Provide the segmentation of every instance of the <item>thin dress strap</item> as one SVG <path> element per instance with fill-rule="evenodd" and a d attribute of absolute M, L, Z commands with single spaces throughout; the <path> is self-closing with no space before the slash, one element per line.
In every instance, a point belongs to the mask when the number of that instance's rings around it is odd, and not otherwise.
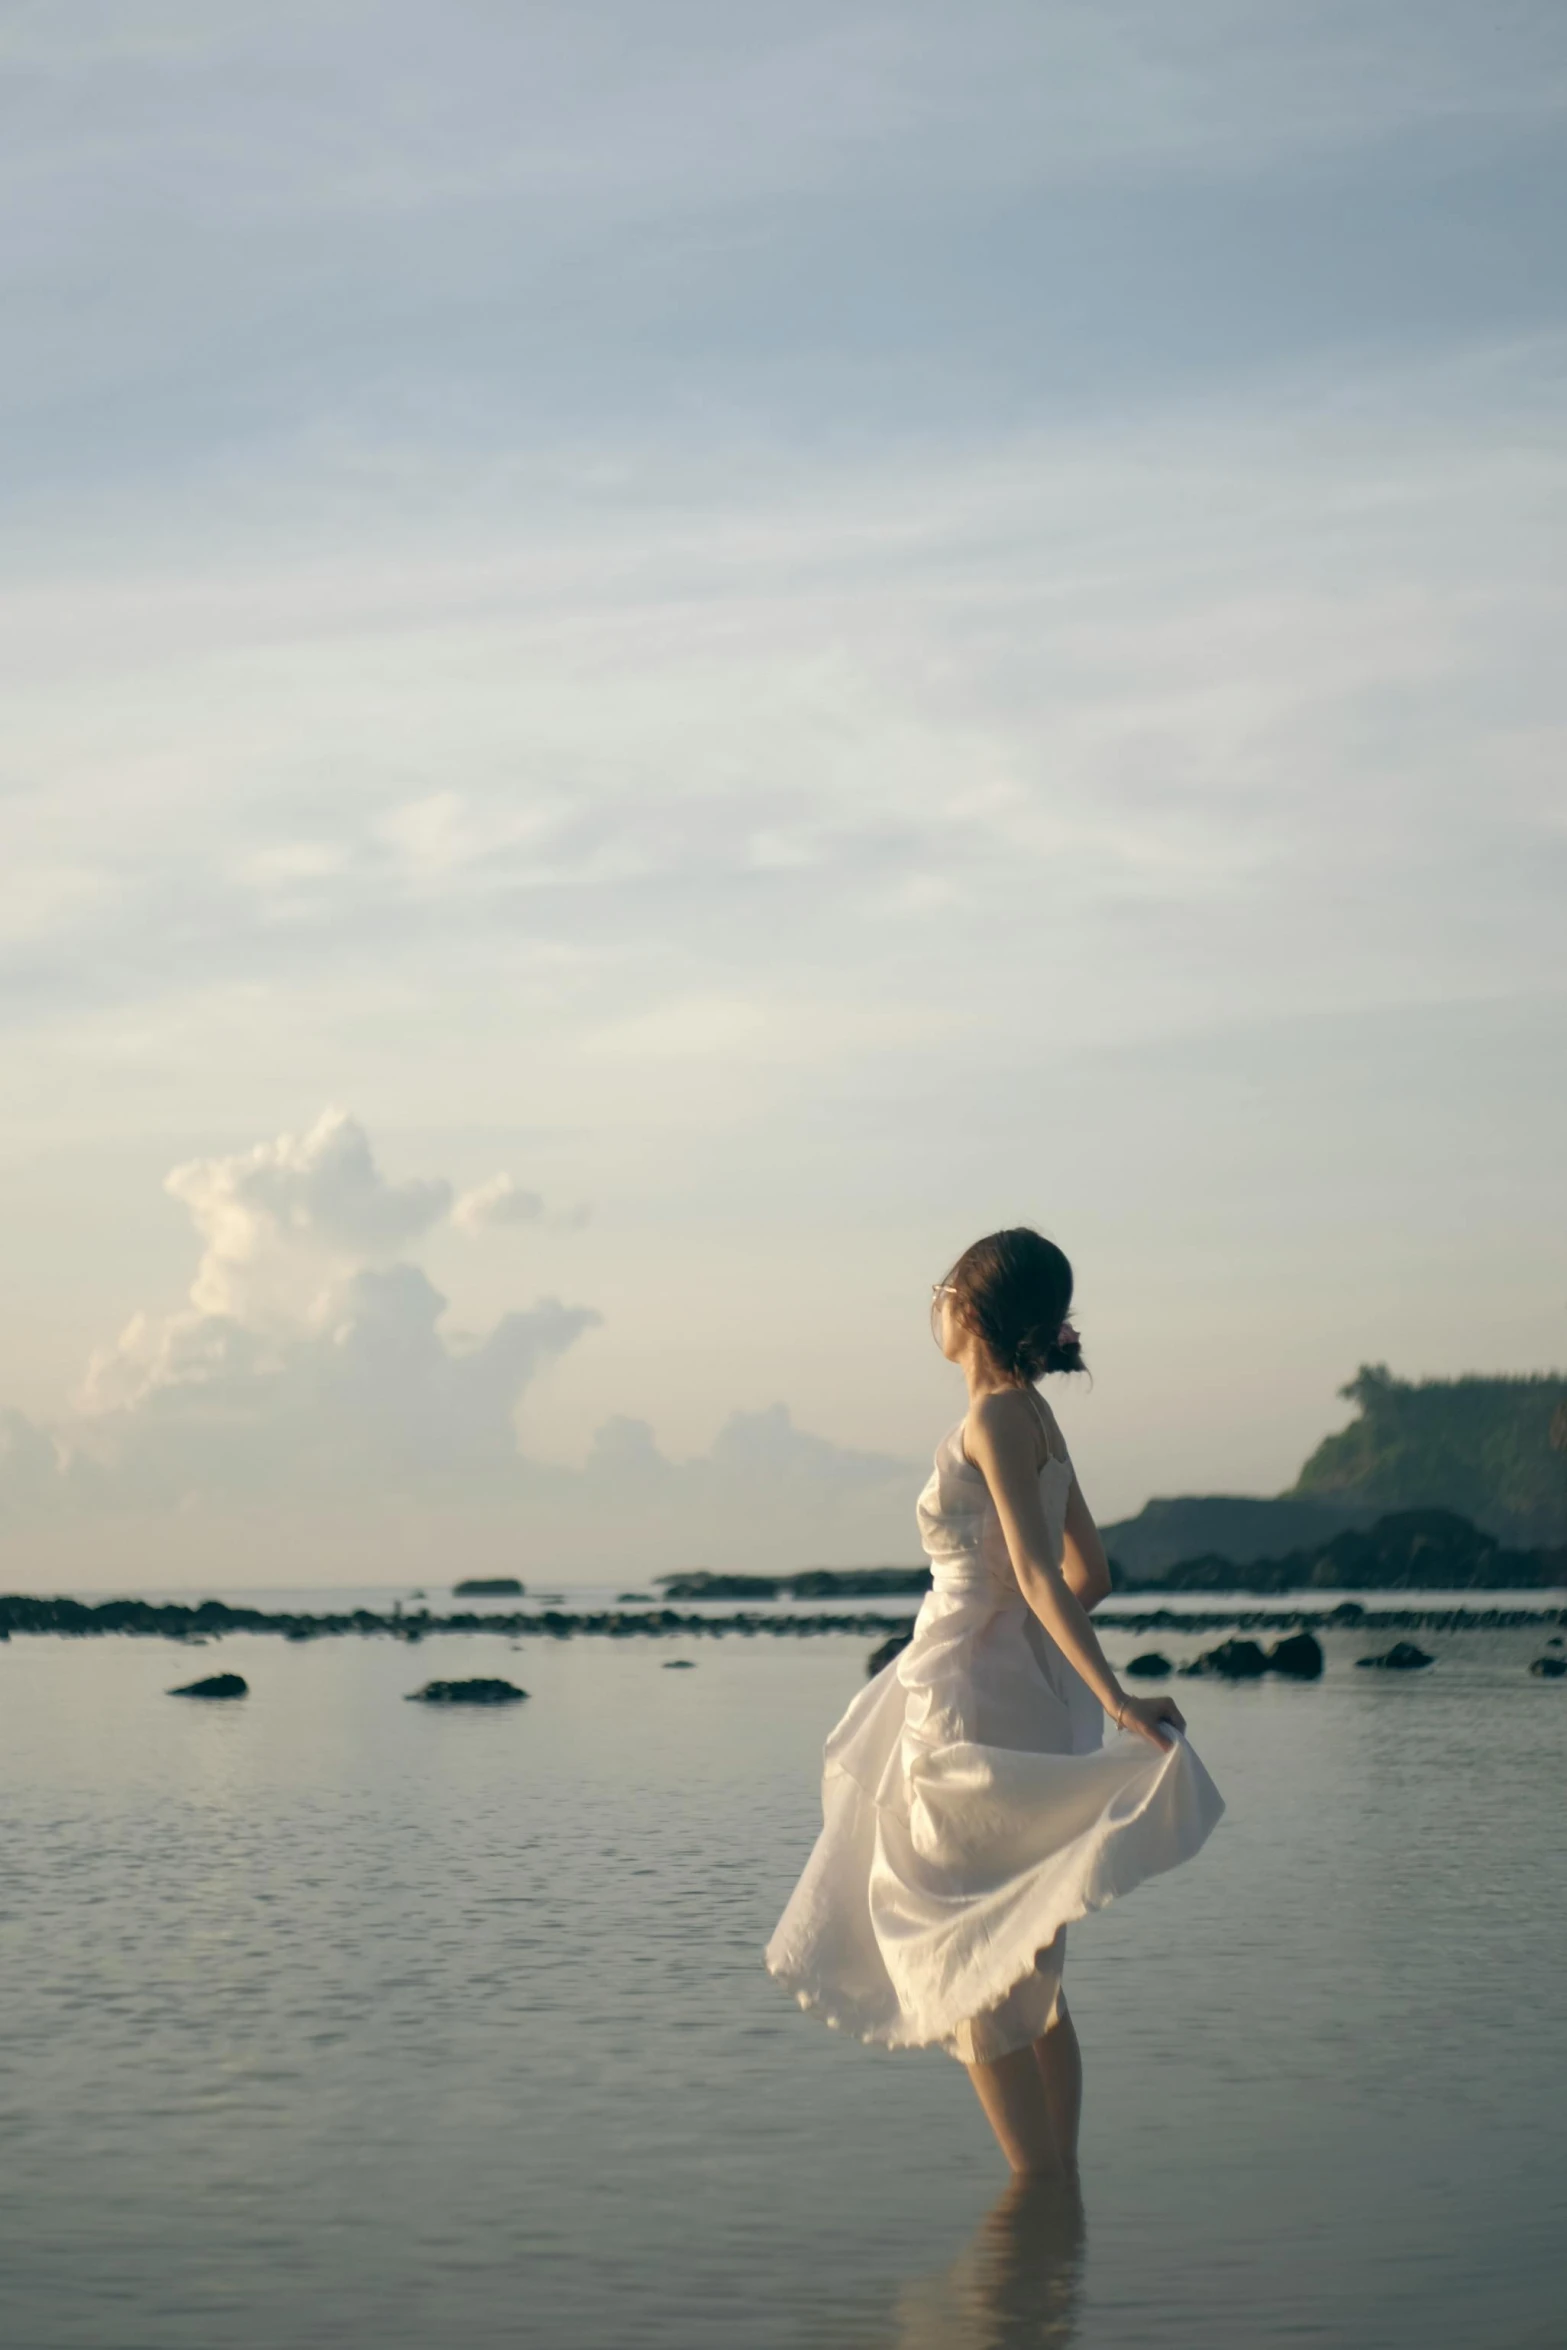
<path fill-rule="evenodd" d="M 1063 1463 L 1068 1457 L 1064 1451 L 1058 1454 L 1054 1448 L 1050 1426 L 1043 1401 L 1032 1384 L 1027 1384 L 1026 1389 L 1044 1440 L 1047 1459 Z"/>
<path fill-rule="evenodd" d="M 1065 1465 L 1069 1457 L 1066 1452 L 1056 1453 L 1052 1440 L 1050 1426 L 1045 1416 L 1045 1407 L 1035 1388 L 1025 1382 L 1024 1387 L 1043 1437 L 1047 1459 Z M 956 1453 L 961 1465 L 979 1474 L 977 1467 L 968 1456 L 963 1437 L 966 1413 L 953 1432 Z"/>

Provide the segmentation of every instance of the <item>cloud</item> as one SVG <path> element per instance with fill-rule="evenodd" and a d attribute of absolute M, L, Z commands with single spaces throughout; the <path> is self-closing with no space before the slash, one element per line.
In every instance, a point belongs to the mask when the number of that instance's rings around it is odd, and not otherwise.
<path fill-rule="evenodd" d="M 539 1194 L 521 1187 L 510 1173 L 500 1172 L 462 1195 L 452 1209 L 452 1223 L 473 1237 L 489 1229 L 535 1223 L 543 1214 L 544 1202 Z"/>
<path fill-rule="evenodd" d="M 350 1115 L 329 1107 L 304 1136 L 287 1134 L 235 1155 L 187 1162 L 170 1171 L 164 1188 L 187 1207 L 206 1246 L 191 1294 L 193 1304 L 204 1314 L 245 1317 L 274 1287 L 286 1267 L 304 1266 L 307 1274 L 324 1261 L 386 1256 L 428 1232 L 452 1207 L 453 1187 L 444 1180 L 413 1179 L 392 1184 L 379 1172 L 365 1130 Z"/>
<path fill-rule="evenodd" d="M 579 1481 L 549 1493 L 551 1533 L 571 1546 L 584 1566 L 624 1572 L 628 1561 L 640 1562 L 635 1571 L 694 1565 L 775 1571 L 804 1565 L 907 1560 L 918 1556 L 912 1508 L 919 1468 L 905 1458 L 850 1449 L 795 1426 L 788 1408 L 780 1401 L 758 1410 L 734 1412 L 723 1425 L 706 1453 L 675 1462 L 661 1451 L 650 1422 L 619 1415 L 599 1427 Z"/>
<path fill-rule="evenodd" d="M 519 1459 L 514 1413 L 537 1373 L 601 1319 L 594 1310 L 543 1297 L 530 1310 L 505 1313 L 483 1339 L 463 1344 L 440 1330 L 446 1301 L 416 1265 L 398 1263 L 352 1274 L 320 1325 L 273 1337 L 226 1316 L 190 1312 L 136 1329 L 138 1377 L 118 1406 L 78 1428 L 78 1440 L 104 1471 L 109 1492 L 123 1499 L 167 1503 L 190 1496 L 282 1495 L 293 1502 L 333 1492 L 379 1501 L 390 1495 L 431 1495 L 461 1480 L 466 1493 L 513 1475 Z"/>
<path fill-rule="evenodd" d="M 170 1313 L 142 1310 L 92 1359 L 77 1412 L 54 1429 L 0 1409 L 0 1523 L 27 1528 L 155 1520 L 170 1540 L 182 1529 L 234 1539 L 266 1517 L 318 1530 L 330 1505 L 364 1530 L 400 1513 L 398 1539 L 458 1512 L 467 1542 L 504 1557 L 525 1537 L 561 1566 L 643 1573 L 698 1557 L 774 1565 L 878 1554 L 908 1517 L 909 1463 L 851 1450 L 796 1428 L 784 1403 L 732 1414 L 705 1454 L 671 1460 L 645 1419 L 618 1415 L 601 1424 L 581 1471 L 528 1458 L 519 1440 L 518 1411 L 532 1383 L 602 1320 L 595 1308 L 545 1295 L 472 1336 L 446 1326 L 447 1302 L 421 1266 L 396 1252 L 450 1217 L 466 1231 L 541 1220 L 543 1203 L 504 1172 L 457 1198 L 445 1179 L 388 1180 L 356 1120 L 330 1110 L 307 1132 L 175 1168 L 165 1187 L 188 1208 L 203 1250 L 187 1304 Z"/>
<path fill-rule="evenodd" d="M 62 1488 L 62 1463 L 53 1439 L 18 1410 L 0 1407 L 0 1523 L 50 1505 Z"/>
<path fill-rule="evenodd" d="M 452 1210 L 454 1187 L 442 1177 L 390 1181 L 379 1168 L 364 1127 L 342 1110 L 327 1110 L 304 1135 L 285 1134 L 244 1152 L 182 1163 L 164 1185 L 187 1209 L 204 1246 L 186 1307 L 166 1315 L 143 1310 L 90 1359 L 76 1417 L 51 1437 L 14 1414 L 0 1423 L 0 1482 L 19 1507 L 69 1495 L 169 1504 L 192 1495 L 382 1493 L 429 1489 L 453 1478 L 504 1479 L 518 1463 L 515 1410 L 532 1379 L 601 1319 L 592 1308 L 542 1296 L 528 1311 L 507 1311 L 479 1338 L 444 1331 L 445 1300 L 422 1268 L 396 1252 L 428 1235 Z M 502 1221 L 539 1212 L 542 1203 L 505 1175 L 465 1196 Z"/>

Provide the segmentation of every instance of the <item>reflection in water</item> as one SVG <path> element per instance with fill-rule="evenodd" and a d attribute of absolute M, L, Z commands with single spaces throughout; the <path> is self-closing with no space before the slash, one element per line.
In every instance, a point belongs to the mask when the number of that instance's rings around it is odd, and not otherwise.
<path fill-rule="evenodd" d="M 1063 2350 L 1073 2339 L 1084 2264 L 1086 2225 L 1080 2187 L 1075 2179 L 1014 2178 L 957 2259 L 938 2277 L 914 2282 L 900 2290 L 885 2339 L 889 2350 L 1025 2350 Z"/>

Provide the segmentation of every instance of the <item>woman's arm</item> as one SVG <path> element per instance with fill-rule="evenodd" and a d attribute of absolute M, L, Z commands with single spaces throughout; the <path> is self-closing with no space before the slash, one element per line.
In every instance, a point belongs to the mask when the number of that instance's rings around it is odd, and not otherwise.
<path fill-rule="evenodd" d="M 1111 1587 L 1109 1563 L 1098 1531 L 1074 1471 L 1065 1514 L 1063 1576 L 1087 1613 L 1109 1594 Z"/>
<path fill-rule="evenodd" d="M 965 1430 L 966 1452 L 984 1475 L 996 1507 L 1022 1595 L 1054 1641 L 1114 1720 L 1162 1747 L 1169 1743 L 1155 1726 L 1166 1719 L 1184 1730 L 1184 1718 L 1171 1698 L 1132 1698 L 1120 1688 L 1082 1603 L 1053 1557 L 1039 1492 L 1035 1454 L 1037 1419 L 1021 1393 L 1003 1392 L 982 1398 L 969 1414 Z"/>

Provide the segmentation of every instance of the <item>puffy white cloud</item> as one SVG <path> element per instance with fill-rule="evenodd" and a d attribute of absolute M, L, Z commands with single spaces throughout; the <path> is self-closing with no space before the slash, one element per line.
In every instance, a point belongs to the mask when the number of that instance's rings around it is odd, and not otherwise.
<path fill-rule="evenodd" d="M 544 1295 L 472 1337 L 444 1327 L 446 1301 L 420 1265 L 393 1253 L 452 1214 L 468 1230 L 539 1220 L 543 1204 L 504 1173 L 457 1199 L 445 1180 L 388 1181 L 357 1122 L 334 1110 L 306 1133 L 176 1168 L 166 1187 L 188 1207 L 203 1249 L 188 1303 L 170 1313 L 140 1312 L 92 1359 L 77 1414 L 54 1431 L 0 1409 L 0 1524 L 101 1527 L 153 1520 L 160 1545 L 183 1526 L 194 1544 L 282 1517 L 315 1534 L 327 1523 L 396 1529 L 405 1546 L 456 1513 L 465 1555 L 548 1557 L 549 1569 L 640 1575 L 703 1563 L 774 1567 L 908 1552 L 911 1469 L 904 1461 L 845 1449 L 795 1427 L 784 1404 L 731 1415 L 707 1452 L 679 1462 L 663 1453 L 647 1420 L 621 1416 L 602 1423 L 581 1471 L 528 1459 L 520 1445 L 516 1415 L 532 1381 L 601 1319 L 593 1308 Z"/>
<path fill-rule="evenodd" d="M 181 1164 L 166 1177 L 165 1189 L 188 1208 L 206 1246 L 190 1296 L 200 1313 L 248 1317 L 277 1303 L 285 1312 L 300 1305 L 300 1280 L 316 1289 L 324 1263 L 386 1256 L 422 1236 L 451 1210 L 453 1187 L 442 1178 L 389 1182 L 377 1167 L 367 1135 L 355 1118 L 329 1107 L 305 1135 L 284 1134 L 247 1152 Z"/>
<path fill-rule="evenodd" d="M 300 1500 L 326 1492 L 363 1494 L 367 1499 L 437 1490 L 461 1478 L 468 1490 L 512 1475 L 520 1461 L 513 1414 L 536 1372 L 600 1320 L 594 1310 L 540 1298 L 530 1310 L 505 1313 L 482 1339 L 463 1344 L 439 1328 L 446 1302 L 417 1265 L 398 1263 L 353 1273 L 319 1323 L 281 1335 L 255 1330 L 233 1318 L 190 1311 L 145 1328 L 139 1383 L 130 1385 L 123 1401 L 77 1432 L 119 1491 L 143 1500 L 263 1492 Z"/>
<path fill-rule="evenodd" d="M 491 1228 L 534 1223 L 542 1217 L 544 1204 L 540 1195 L 519 1185 L 511 1174 L 502 1171 L 462 1195 L 452 1209 L 452 1221 L 461 1230 L 475 1236 Z"/>
<path fill-rule="evenodd" d="M 35 1508 L 71 1494 L 158 1504 L 200 1496 L 264 1493 L 296 1500 L 328 1491 L 373 1496 L 429 1489 L 458 1477 L 481 1484 L 514 1474 L 519 1459 L 514 1413 L 531 1379 L 600 1319 L 594 1310 L 546 1297 L 502 1316 L 482 1338 L 444 1332 L 445 1300 L 418 1265 L 394 1253 L 447 1218 L 455 1192 L 445 1179 L 388 1180 L 362 1127 L 344 1112 L 328 1109 L 305 1135 L 286 1134 L 241 1153 L 188 1162 L 170 1173 L 165 1188 L 187 1207 L 204 1248 L 186 1306 L 168 1315 L 141 1311 L 89 1363 L 76 1418 L 53 1438 L 13 1413 L 0 1421 L 0 1490 L 14 1506 Z M 479 1190 L 503 1217 L 531 1198 L 509 1176 Z"/>

